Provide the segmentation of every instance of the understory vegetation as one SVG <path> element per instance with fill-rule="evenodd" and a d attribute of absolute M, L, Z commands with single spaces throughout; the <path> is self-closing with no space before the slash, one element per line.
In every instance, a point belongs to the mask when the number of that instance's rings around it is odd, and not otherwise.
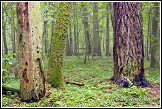
<path fill-rule="evenodd" d="M 12 94 L 3 95 L 2 102 L 2 106 L 6 107 L 38 107 L 36 106 L 43 107 L 100 107 L 131 106 L 140 106 L 145 107 L 156 106 L 160 106 L 160 81 L 159 77 L 161 72 L 157 69 L 153 69 L 149 68 L 149 62 L 145 61 L 145 75 L 149 82 L 153 83 L 153 88 L 141 88 L 134 86 L 130 88 L 122 88 L 117 85 L 112 83 L 109 79 L 113 74 L 113 60 L 114 59 L 105 57 L 99 58 L 101 57 L 95 57 L 92 62 L 92 58 L 90 57 L 88 62 L 84 65 L 82 57 L 78 58 L 78 57 L 71 56 L 71 57 L 66 56 L 64 59 L 64 69 L 63 69 L 65 80 L 71 81 L 72 82 L 76 82 L 84 84 L 84 86 L 79 86 L 72 84 L 64 84 L 64 88 L 62 89 L 53 88 L 48 84 L 46 84 L 46 95 L 38 102 L 27 103 L 25 102 L 21 102 L 20 99 L 17 94 L 11 95 Z M 11 69 L 11 71 L 4 84 L 10 87 L 16 88 L 19 89 L 20 87 L 19 79 L 14 79 L 14 74 Z M 10 59 L 9 63 L 11 64 L 14 63 L 14 59 Z M 46 61 L 45 59 L 44 63 L 48 63 Z"/>

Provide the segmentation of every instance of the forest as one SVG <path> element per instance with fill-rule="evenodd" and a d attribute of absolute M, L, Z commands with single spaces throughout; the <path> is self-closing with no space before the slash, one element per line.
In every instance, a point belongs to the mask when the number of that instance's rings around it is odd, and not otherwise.
<path fill-rule="evenodd" d="M 161 31 L 160 16 L 161 2 L 156 1 L 152 2 L 110 2 L 106 1 L 102 2 L 81 2 L 77 1 L 73 2 L 56 2 L 52 1 L 44 2 L 3 2 L 1 4 L 1 20 L 2 18 L 1 25 L 1 65 L 1 107 L 85 107 L 161 107 L 160 96 L 161 93 L 160 88 L 160 55 L 161 57 L 160 48 L 160 29 Z"/>

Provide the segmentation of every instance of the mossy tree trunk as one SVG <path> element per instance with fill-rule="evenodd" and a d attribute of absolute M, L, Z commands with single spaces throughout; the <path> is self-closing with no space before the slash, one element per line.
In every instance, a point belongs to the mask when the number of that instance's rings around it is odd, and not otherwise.
<path fill-rule="evenodd" d="M 134 82 L 138 82 L 145 81 L 144 72 L 144 59 L 143 40 L 142 23 L 141 19 L 140 8 L 141 8 L 139 3 L 135 3 L 131 2 L 132 3 L 127 3 L 121 2 L 123 3 L 114 3 L 114 20 L 115 25 L 114 29 L 115 34 L 114 39 L 114 72 L 113 81 L 117 82 L 120 78 L 122 75 L 129 77 L 134 78 Z"/>
<path fill-rule="evenodd" d="M 27 101 L 25 102 L 32 101 L 36 101 L 38 100 L 45 95 L 45 80 L 43 72 L 41 68 L 41 64 L 42 60 L 41 56 L 42 50 L 42 45 L 41 28 L 40 17 L 39 15 L 41 14 L 39 10 L 40 6 L 40 3 L 33 2 L 35 3 L 29 2 L 31 3 L 25 2 L 20 2 L 18 3 L 17 4 L 17 9 L 18 29 L 18 51 L 17 49 L 18 54 L 20 69 L 20 94 L 22 101 Z"/>
<path fill-rule="evenodd" d="M 71 3 L 67 2 L 61 2 L 59 5 L 57 12 L 58 13 L 57 16 L 55 29 L 54 38 L 52 42 L 51 51 L 49 58 L 49 64 L 47 79 L 48 77 L 48 82 L 54 87 L 63 87 L 64 80 L 63 75 L 63 71 L 62 73 L 63 67 L 63 60 L 65 44 L 67 34 L 68 26 L 70 15 L 70 7 Z"/>

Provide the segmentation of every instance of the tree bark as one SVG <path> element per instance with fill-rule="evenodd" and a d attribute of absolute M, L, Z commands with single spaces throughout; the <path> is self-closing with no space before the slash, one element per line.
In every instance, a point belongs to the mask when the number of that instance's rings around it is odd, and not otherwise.
<path fill-rule="evenodd" d="M 40 3 L 34 3 L 36 2 L 31 3 L 25 2 L 18 2 L 17 5 L 18 33 L 18 51 L 17 49 L 19 59 L 20 71 L 19 69 L 20 75 L 20 94 L 22 101 L 30 102 L 33 101 L 38 101 L 42 97 L 45 95 L 45 79 L 44 74 L 42 70 L 42 63 L 41 65 L 42 60 L 41 56 L 42 50 L 42 43 L 41 31 L 40 14 L 40 10 L 39 12 L 40 7 Z"/>
<path fill-rule="evenodd" d="M 152 4 L 154 4 L 152 15 L 152 36 L 151 51 L 151 60 L 150 67 L 153 68 L 158 67 L 159 66 L 156 58 L 157 56 L 157 52 L 156 54 L 157 50 L 159 37 L 158 39 L 158 25 L 159 11 L 159 4 L 160 3 L 156 2 Z"/>
<path fill-rule="evenodd" d="M 93 53 L 95 53 L 99 56 L 101 56 L 101 41 L 99 35 L 99 28 L 98 13 L 98 3 L 93 3 L 93 31 L 94 41 L 93 45 L 94 43 Z"/>
<path fill-rule="evenodd" d="M 115 34 L 114 42 L 114 75 L 112 79 L 115 83 L 116 82 L 123 76 L 126 76 L 130 78 L 134 78 L 134 82 L 137 83 L 145 81 L 146 84 L 141 84 L 141 85 L 146 87 L 151 85 L 146 81 L 146 80 L 144 76 L 144 58 L 143 39 L 142 24 L 140 10 L 140 4 L 131 2 L 129 3 L 127 2 L 117 3 L 118 2 L 114 3 L 114 20 L 115 26 L 114 30 Z"/>
<path fill-rule="evenodd" d="M 69 22 L 70 16 L 70 7 L 71 3 L 69 2 L 61 2 L 59 5 L 57 12 L 57 16 L 55 29 L 54 38 L 52 42 L 51 51 L 49 58 L 48 75 L 47 74 L 48 81 L 51 85 L 51 86 L 55 87 L 59 87 L 59 88 L 63 87 L 64 82 L 62 69 L 63 67 L 63 59 L 65 44 Z"/>

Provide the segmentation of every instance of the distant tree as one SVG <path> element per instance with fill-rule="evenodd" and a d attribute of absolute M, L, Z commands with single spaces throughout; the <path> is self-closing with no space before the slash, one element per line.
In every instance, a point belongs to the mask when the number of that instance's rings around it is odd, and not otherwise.
<path fill-rule="evenodd" d="M 20 71 L 19 69 L 20 75 L 20 94 L 22 101 L 36 101 L 38 100 L 45 95 L 45 81 L 44 74 L 42 70 L 42 60 L 41 56 L 42 50 L 42 43 L 41 30 L 40 13 L 39 8 L 40 10 L 40 3 L 36 2 L 31 3 L 25 2 L 18 2 L 17 5 L 17 11 L 18 31 L 18 48 L 17 52 L 18 52 L 19 61 Z"/>
<path fill-rule="evenodd" d="M 109 46 L 110 41 L 109 34 L 109 11 L 110 11 L 109 7 L 109 3 L 108 2 L 106 7 L 107 9 L 106 22 L 106 56 L 108 57 L 110 53 L 109 52 L 110 47 Z"/>
<path fill-rule="evenodd" d="M 72 20 L 72 16 L 70 16 L 69 25 L 69 39 L 70 37 L 69 43 L 70 55 L 71 57 L 73 53 L 73 46 L 72 33 L 72 24 L 71 26 Z"/>
<path fill-rule="evenodd" d="M 77 23 L 76 14 L 77 16 L 76 9 L 76 3 L 74 2 L 73 4 L 73 8 L 74 18 L 73 22 L 74 26 L 74 55 L 77 55 L 77 30 L 76 25 L 77 27 Z"/>
<path fill-rule="evenodd" d="M 157 57 L 157 48 L 159 44 L 158 43 L 159 38 L 158 35 L 158 26 L 159 12 L 159 3 L 158 2 L 154 2 L 153 5 L 153 7 L 152 12 L 153 10 L 152 15 L 152 32 L 151 43 L 152 41 L 151 46 L 151 61 L 150 66 L 151 68 L 155 68 L 155 67 L 159 66 L 157 60 L 158 62 Z"/>
<path fill-rule="evenodd" d="M 91 54 L 91 50 L 90 37 L 89 30 L 88 17 L 88 11 L 85 3 L 83 3 L 81 4 L 83 8 L 82 14 L 83 18 L 82 16 L 82 21 L 84 26 L 84 30 L 85 40 L 85 52 L 84 63 L 86 63 L 86 59 L 89 54 L 90 52 Z"/>
<path fill-rule="evenodd" d="M 48 53 L 48 16 L 47 15 L 48 11 L 47 6 L 48 8 L 48 4 L 49 3 L 45 2 L 45 16 L 44 25 L 43 29 L 44 27 L 43 34 L 44 44 L 45 46 L 44 47 L 45 53 Z"/>
<path fill-rule="evenodd" d="M 12 41 L 12 50 L 14 54 L 15 52 L 16 49 L 14 48 L 16 48 L 15 43 L 15 30 L 14 17 L 14 3 L 12 1 L 11 6 L 11 27 Z"/>
<path fill-rule="evenodd" d="M 148 87 L 151 85 L 146 81 L 144 74 L 144 58 L 143 39 L 142 24 L 140 10 L 140 3 L 130 2 L 125 2 L 119 3 L 121 2 L 115 2 L 114 5 L 114 36 L 114 45 L 113 49 L 114 53 L 114 75 L 112 78 L 113 81 L 119 84 L 120 84 L 122 76 L 133 78 L 133 82 L 136 84 L 140 84 L 138 85 Z"/>
<path fill-rule="evenodd" d="M 93 40 L 94 40 L 93 45 L 94 45 L 93 49 L 93 53 L 95 53 L 99 56 L 101 56 L 101 41 L 99 35 L 99 26 L 98 11 L 98 3 L 94 2 L 93 5 L 93 37 L 94 35 Z"/>
<path fill-rule="evenodd" d="M 3 40 L 4 48 L 5 52 L 3 53 L 8 54 L 8 49 L 6 39 L 6 26 L 7 16 L 5 20 L 5 11 L 4 13 L 5 9 L 4 4 L 2 6 L 3 11 L 2 9 L 2 32 Z"/>
<path fill-rule="evenodd" d="M 52 40 L 51 50 L 49 58 L 48 70 L 47 79 L 50 84 L 54 87 L 63 87 L 63 83 L 64 83 L 62 68 L 63 68 L 63 56 L 64 52 L 65 44 L 67 33 L 68 25 L 70 17 L 70 7 L 71 3 L 69 2 L 61 2 L 59 5 L 57 12 L 56 24 L 55 29 L 54 38 Z"/>
<path fill-rule="evenodd" d="M 151 35 L 151 10 L 153 9 L 149 8 L 148 19 L 148 29 L 146 43 L 146 57 L 148 61 L 149 59 L 149 39 Z"/>

